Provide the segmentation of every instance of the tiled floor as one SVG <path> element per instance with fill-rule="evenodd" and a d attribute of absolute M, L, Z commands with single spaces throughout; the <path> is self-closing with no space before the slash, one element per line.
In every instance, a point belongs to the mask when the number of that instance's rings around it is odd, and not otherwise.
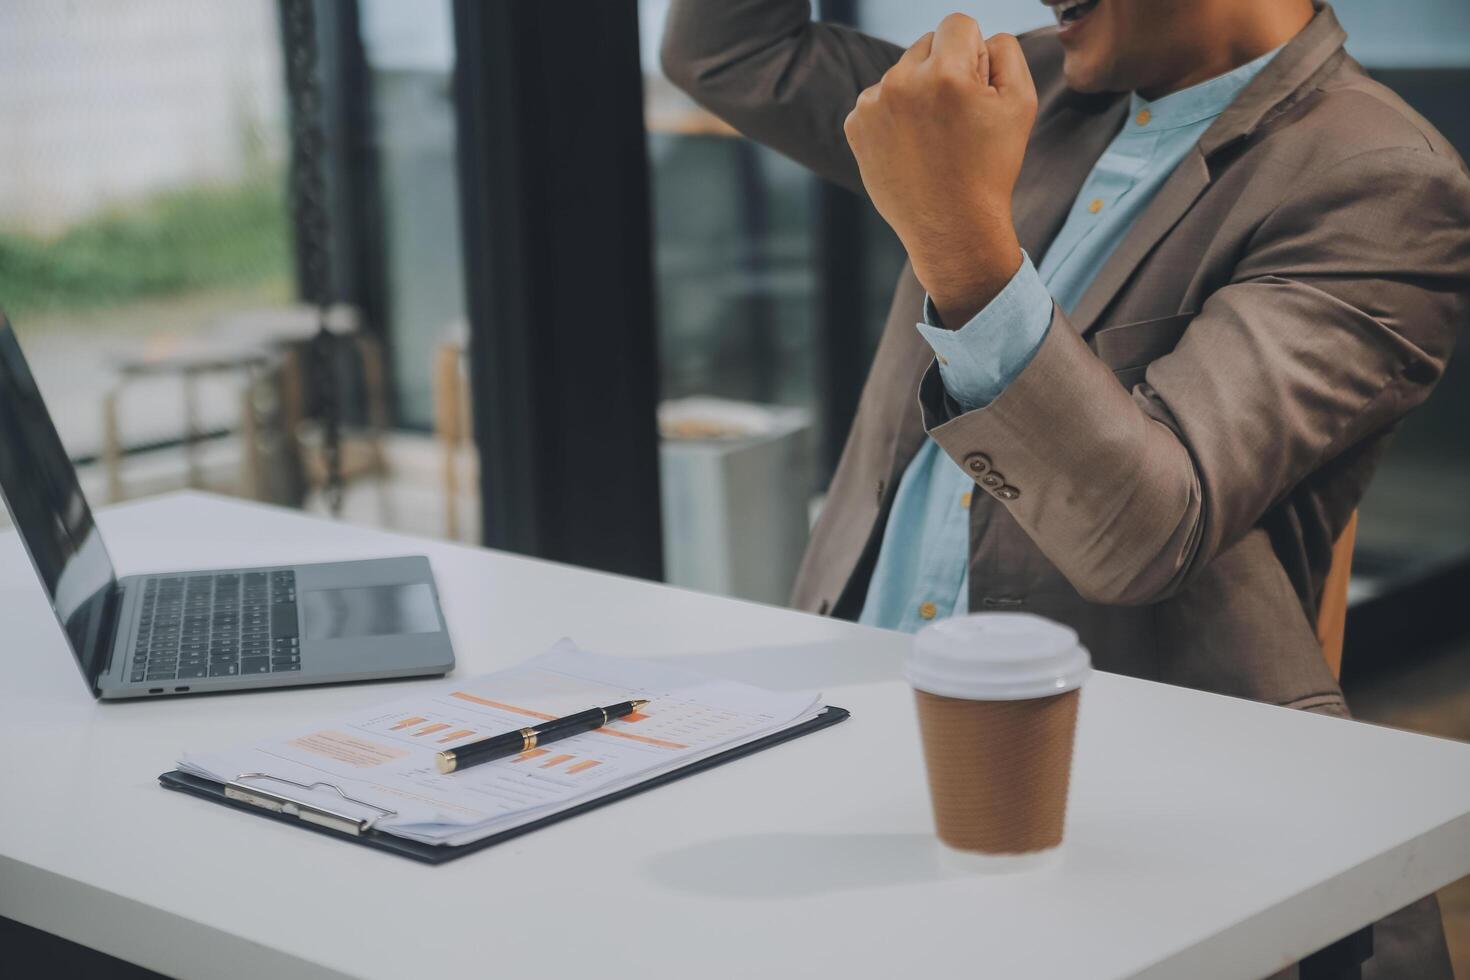
<path fill-rule="evenodd" d="M 1470 636 L 1437 650 L 1433 657 L 1397 674 L 1374 678 L 1346 691 L 1351 708 L 1359 719 L 1470 742 Z M 1439 897 L 1452 959 L 1458 980 L 1470 980 L 1470 876 L 1440 891 Z"/>

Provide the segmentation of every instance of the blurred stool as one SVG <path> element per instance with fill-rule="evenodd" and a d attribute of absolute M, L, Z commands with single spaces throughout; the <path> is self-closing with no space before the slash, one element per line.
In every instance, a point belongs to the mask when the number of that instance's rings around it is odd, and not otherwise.
<path fill-rule="evenodd" d="M 258 494 L 261 470 L 251 392 L 272 359 L 268 351 L 258 347 L 215 343 L 201 337 L 138 353 L 118 355 L 113 359 L 118 381 L 103 395 L 103 458 L 109 501 L 116 502 L 125 499 L 122 470 L 121 403 L 124 390 L 145 379 L 177 378 L 182 394 L 181 434 L 186 466 L 185 486 L 195 489 L 204 487 L 202 448 L 207 434 L 201 420 L 198 385 L 201 378 L 219 375 L 237 375 L 240 380 L 241 494 L 254 497 Z"/>
<path fill-rule="evenodd" d="M 432 383 L 435 436 L 440 449 L 445 512 L 445 536 L 452 540 L 460 540 L 459 468 L 462 451 L 472 438 L 472 422 L 465 356 L 467 347 L 461 338 L 442 342 L 435 350 L 432 372 Z"/>
<path fill-rule="evenodd" d="M 362 330 L 356 308 L 339 303 L 328 310 L 327 328 L 337 342 L 331 384 L 339 426 L 340 474 L 345 488 L 366 478 L 375 482 L 381 526 L 393 526 L 393 517 L 388 485 L 390 470 L 385 447 L 389 418 L 385 356 L 380 341 Z M 323 419 L 327 397 L 313 361 L 313 342 L 319 327 L 317 308 L 303 304 L 235 312 L 214 322 L 213 331 L 264 345 L 280 357 L 282 410 L 285 427 L 295 441 L 309 486 L 320 494 L 326 492 L 329 478 Z"/>

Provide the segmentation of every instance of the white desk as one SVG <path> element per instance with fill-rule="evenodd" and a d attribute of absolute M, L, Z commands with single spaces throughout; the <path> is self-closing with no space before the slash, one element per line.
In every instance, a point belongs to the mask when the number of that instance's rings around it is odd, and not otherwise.
<path fill-rule="evenodd" d="M 563 633 L 598 651 L 649 657 L 687 656 L 696 667 L 777 687 L 819 687 L 854 717 L 832 729 L 436 868 L 260 820 L 161 789 L 154 780 L 184 749 L 231 745 L 402 694 L 413 682 L 98 705 L 87 693 L 13 534 L 0 535 L 0 595 L 6 675 L 0 694 L 0 914 L 173 976 L 438 978 L 636 975 L 642 978 L 775 976 L 1246 977 L 1269 973 L 1470 871 L 1470 746 L 1101 674 L 1085 689 L 1068 838 L 1056 867 L 988 877 L 949 871 L 936 858 L 910 696 L 896 669 L 906 638 L 828 620 L 477 550 L 356 529 L 198 494 L 115 507 L 100 518 L 118 566 L 128 572 L 423 552 L 432 557 L 463 674 L 489 671 L 537 653 Z"/>

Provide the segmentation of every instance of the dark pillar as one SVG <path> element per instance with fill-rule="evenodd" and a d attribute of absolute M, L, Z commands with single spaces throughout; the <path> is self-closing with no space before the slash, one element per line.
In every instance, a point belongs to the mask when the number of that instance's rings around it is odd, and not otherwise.
<path fill-rule="evenodd" d="M 656 409 L 657 373 L 648 183 L 635 0 L 494 2 L 455 0 L 456 80 L 462 208 L 476 436 L 481 458 L 485 543 L 522 553 L 656 579 L 661 577 Z"/>

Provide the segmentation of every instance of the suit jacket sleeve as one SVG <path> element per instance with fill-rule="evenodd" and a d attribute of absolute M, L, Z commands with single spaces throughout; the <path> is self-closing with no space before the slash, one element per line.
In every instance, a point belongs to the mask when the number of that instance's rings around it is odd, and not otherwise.
<path fill-rule="evenodd" d="M 804 164 L 821 176 L 862 194 L 861 178 L 843 132 L 843 123 L 862 90 L 877 82 L 902 54 L 902 48 L 847 28 L 812 21 L 809 0 L 675 0 L 669 13 L 661 51 L 662 65 L 669 78 L 699 103 L 750 137 Z"/>
<path fill-rule="evenodd" d="M 1145 603 L 1166 597 L 1242 536 L 1308 475 L 1360 440 L 1388 428 L 1425 398 L 1443 370 L 1459 326 L 1470 316 L 1470 180 L 1457 162 L 1421 148 L 1390 147 L 1364 152 L 1292 186 L 1251 238 L 1231 280 L 1209 296 L 1173 351 L 1149 365 L 1143 382 L 1127 392 L 1059 312 L 1031 363 L 989 406 L 965 413 L 945 392 L 932 363 L 919 392 L 927 430 L 956 462 L 976 475 L 986 463 L 994 475 L 980 486 L 995 495 L 1084 598 L 1109 604 Z"/>

